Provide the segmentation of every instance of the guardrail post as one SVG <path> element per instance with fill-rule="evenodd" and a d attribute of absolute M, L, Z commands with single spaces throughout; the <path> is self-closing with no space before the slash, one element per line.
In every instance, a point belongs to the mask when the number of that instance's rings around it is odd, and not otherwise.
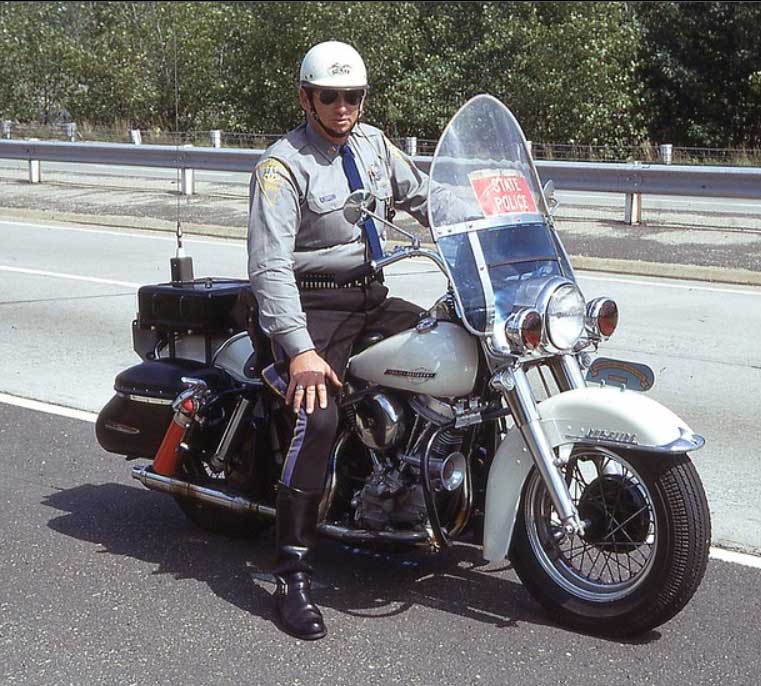
<path fill-rule="evenodd" d="M 182 195 L 190 196 L 194 195 L 195 187 L 195 182 L 194 169 L 182 167 L 181 172 L 181 186 L 180 191 Z M 182 147 L 187 148 L 192 147 L 192 144 L 187 144 Z"/>
<path fill-rule="evenodd" d="M 141 131 L 138 129 L 134 129 L 129 131 L 130 141 L 131 144 L 140 145 L 142 144 L 142 140 Z"/>
<path fill-rule="evenodd" d="M 29 170 L 29 182 L 32 184 L 41 183 L 41 165 L 39 160 L 30 159 L 28 164 Z M 30 141 L 36 141 L 39 139 L 30 139 Z"/>
<path fill-rule="evenodd" d="M 221 148 L 221 130 L 212 130 L 208 133 L 210 133 L 210 142 L 212 147 L 217 148 Z"/>
<path fill-rule="evenodd" d="M 417 155 L 417 137 L 405 137 L 404 142 L 405 150 L 406 154 L 413 157 Z"/>
<path fill-rule="evenodd" d="M 39 160 L 29 160 L 29 182 L 33 184 L 40 183 L 41 181 L 41 168 Z"/>
<path fill-rule="evenodd" d="M 12 124 L 12 120 L 5 120 L 0 123 L 0 132 L 4 139 L 11 139 Z"/>
<path fill-rule="evenodd" d="M 673 144 L 663 144 L 659 146 L 659 154 L 660 158 L 664 164 L 669 165 L 672 163 Z"/>
<path fill-rule="evenodd" d="M 181 191 L 182 195 L 190 196 L 194 195 L 194 170 L 183 168 L 181 171 Z"/>
<path fill-rule="evenodd" d="M 65 135 L 69 140 L 71 142 L 76 142 L 76 137 L 77 127 L 76 123 L 65 123 L 64 128 Z"/>
<path fill-rule="evenodd" d="M 641 223 L 642 199 L 642 195 L 639 193 L 628 193 L 626 195 L 624 223 L 631 225 Z"/>
<path fill-rule="evenodd" d="M 528 140 L 527 139 L 526 144 L 529 154 L 533 155 L 533 144 L 531 140 Z"/>

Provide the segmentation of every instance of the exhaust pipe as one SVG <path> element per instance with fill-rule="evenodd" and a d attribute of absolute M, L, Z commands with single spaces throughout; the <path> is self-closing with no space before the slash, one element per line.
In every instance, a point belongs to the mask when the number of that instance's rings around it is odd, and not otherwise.
<path fill-rule="evenodd" d="M 213 506 L 241 513 L 260 515 L 274 520 L 276 515 L 275 508 L 259 504 L 241 496 L 232 496 L 217 490 L 201 486 L 171 477 L 158 474 L 146 466 L 132 468 L 132 477 L 136 479 L 149 489 L 163 492 L 200 501 Z"/>
<path fill-rule="evenodd" d="M 199 501 L 212 506 L 244 514 L 255 514 L 273 520 L 277 517 L 275 508 L 255 502 L 243 496 L 232 496 L 220 491 L 190 483 L 186 481 L 155 473 L 149 466 L 140 466 L 132 468 L 131 475 L 149 489 Z M 363 543 L 380 542 L 418 544 L 430 543 L 431 537 L 427 531 L 393 532 L 349 529 L 332 524 L 323 523 L 318 526 L 318 532 L 322 535 L 346 543 Z"/>

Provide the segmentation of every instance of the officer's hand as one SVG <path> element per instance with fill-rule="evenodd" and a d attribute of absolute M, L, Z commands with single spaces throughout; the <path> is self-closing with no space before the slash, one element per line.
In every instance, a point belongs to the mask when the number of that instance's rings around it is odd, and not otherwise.
<path fill-rule="evenodd" d="M 319 401 L 320 408 L 326 409 L 328 401 L 326 379 L 337 387 L 341 387 L 342 383 L 331 367 L 313 349 L 294 356 L 290 361 L 289 369 L 290 381 L 286 394 L 286 403 L 292 404 L 294 413 L 298 414 L 305 398 L 305 409 L 307 414 L 311 414 L 314 410 L 316 395 Z"/>

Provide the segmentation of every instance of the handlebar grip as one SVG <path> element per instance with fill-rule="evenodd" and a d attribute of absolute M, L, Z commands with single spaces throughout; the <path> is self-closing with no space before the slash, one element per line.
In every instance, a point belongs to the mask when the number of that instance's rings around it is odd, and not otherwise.
<path fill-rule="evenodd" d="M 335 276 L 336 285 L 343 286 L 352 281 L 366 277 L 371 276 L 375 271 L 373 267 L 370 263 L 365 263 L 340 275 Z"/>

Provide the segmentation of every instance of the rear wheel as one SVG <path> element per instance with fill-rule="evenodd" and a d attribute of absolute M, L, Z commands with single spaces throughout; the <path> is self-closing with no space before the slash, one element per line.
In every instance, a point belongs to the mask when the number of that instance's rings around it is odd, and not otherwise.
<path fill-rule="evenodd" d="M 195 500 L 175 495 L 175 500 L 183 513 L 198 527 L 211 533 L 240 538 L 254 538 L 272 525 L 272 521 L 252 514 L 245 514 L 231 511 Z M 204 462 L 191 458 L 183 461 L 180 467 L 179 477 L 192 483 L 224 492 L 228 491 L 227 480 L 224 473 L 214 473 Z"/>
<path fill-rule="evenodd" d="M 573 500 L 587 526 L 583 536 L 565 534 L 541 477 L 535 469 L 525 484 L 510 557 L 524 585 L 557 622 L 589 632 L 618 637 L 639 635 L 669 620 L 685 606 L 700 584 L 706 569 L 710 542 L 710 517 L 705 495 L 696 471 L 687 454 L 664 459 L 660 456 L 578 446 L 563 471 Z"/>

